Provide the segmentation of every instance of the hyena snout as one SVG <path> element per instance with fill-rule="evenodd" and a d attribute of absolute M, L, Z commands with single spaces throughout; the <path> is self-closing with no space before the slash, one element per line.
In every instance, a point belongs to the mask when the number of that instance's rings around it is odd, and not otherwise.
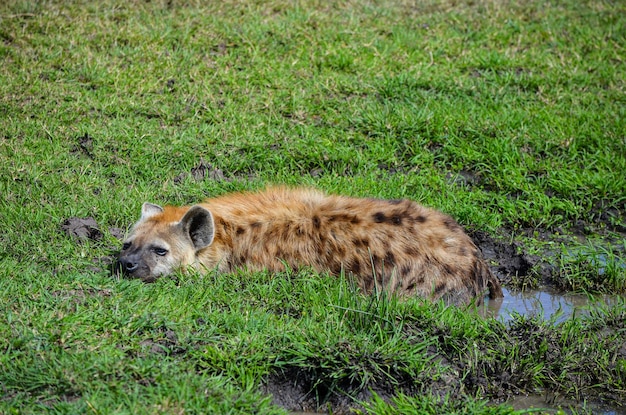
<path fill-rule="evenodd" d="M 149 276 L 150 272 L 149 268 L 143 261 L 140 256 L 134 255 L 126 255 L 118 257 L 118 270 L 128 277 L 145 279 Z"/>
<path fill-rule="evenodd" d="M 124 273 L 131 274 L 139 268 L 139 264 L 138 262 L 131 259 L 125 258 L 124 259 L 120 259 L 120 265 Z"/>

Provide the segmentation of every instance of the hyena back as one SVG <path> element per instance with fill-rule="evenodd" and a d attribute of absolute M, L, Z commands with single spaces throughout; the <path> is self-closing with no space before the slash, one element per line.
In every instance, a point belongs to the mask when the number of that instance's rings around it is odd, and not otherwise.
<path fill-rule="evenodd" d="M 307 266 L 319 272 L 351 276 L 364 291 L 383 289 L 402 295 L 415 295 L 454 304 L 481 303 L 485 293 L 493 298 L 502 296 L 500 284 L 488 267 L 474 243 L 451 217 L 408 200 L 361 199 L 329 195 L 310 189 L 271 188 L 260 193 L 238 193 L 210 199 L 201 204 L 190 207 L 159 206 L 147 203 L 143 205 L 141 218 L 133 228 L 121 251 L 119 263 L 124 273 L 148 282 L 171 273 L 178 268 L 191 268 L 202 272 L 214 270 L 225 274 L 237 269 L 280 271 Z"/>

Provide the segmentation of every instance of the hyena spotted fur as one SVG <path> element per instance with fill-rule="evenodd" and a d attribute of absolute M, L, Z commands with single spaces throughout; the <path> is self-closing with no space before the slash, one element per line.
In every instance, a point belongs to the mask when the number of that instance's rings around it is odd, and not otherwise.
<path fill-rule="evenodd" d="M 364 292 L 383 289 L 402 295 L 414 295 L 435 300 L 442 299 L 451 304 L 481 303 L 484 296 L 501 297 L 502 291 L 499 282 L 490 271 L 474 243 L 451 217 L 408 200 L 363 199 L 329 195 L 313 189 L 293 189 L 277 187 L 256 193 L 237 193 L 209 199 L 203 203 L 189 207 L 159 206 L 144 202 L 140 220 L 134 225 L 120 252 L 119 265 L 125 274 L 150 282 L 179 268 L 189 268 L 202 272 L 216 270 L 220 273 L 229 273 L 236 269 L 283 271 L 287 266 L 292 269 L 307 266 L 321 273 L 342 274 L 352 278 Z"/>

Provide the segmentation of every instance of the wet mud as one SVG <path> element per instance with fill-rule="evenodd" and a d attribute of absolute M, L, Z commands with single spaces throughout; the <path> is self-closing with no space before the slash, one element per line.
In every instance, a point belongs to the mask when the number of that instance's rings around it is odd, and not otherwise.
<path fill-rule="evenodd" d="M 93 217 L 77 218 L 79 217 L 72 217 L 67 219 L 62 223 L 61 228 L 65 233 L 80 243 L 82 243 L 88 240 L 96 241 L 100 241 L 103 236 L 96 221 Z"/>
<path fill-rule="evenodd" d="M 298 367 L 290 367 L 277 372 L 267 377 L 265 381 L 261 386 L 261 393 L 272 396 L 272 403 L 294 413 L 319 413 L 348 414 L 364 408 L 358 402 L 369 402 L 375 394 L 386 400 L 390 400 L 401 392 L 411 397 L 427 391 L 420 382 L 397 373 L 393 374 L 396 382 L 381 380 L 368 382 L 364 387 L 346 380 L 336 383 L 331 377 L 326 377 L 322 370 Z M 440 387 L 437 394 L 451 393 L 453 388 L 444 384 L 444 382 L 440 382 Z"/>

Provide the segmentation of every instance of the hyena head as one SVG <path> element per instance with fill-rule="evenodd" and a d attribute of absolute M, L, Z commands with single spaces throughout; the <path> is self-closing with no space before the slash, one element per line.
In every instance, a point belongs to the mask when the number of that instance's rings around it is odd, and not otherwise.
<path fill-rule="evenodd" d="M 202 206 L 197 205 L 190 208 L 183 214 L 180 208 L 165 208 L 149 203 L 144 203 L 140 220 L 133 227 L 128 238 L 124 242 L 118 260 L 118 267 L 125 275 L 135 278 L 139 278 L 146 282 L 151 282 L 161 276 L 168 275 L 178 268 L 194 263 L 197 251 L 207 247 L 213 242 L 215 232 L 212 214 Z"/>

